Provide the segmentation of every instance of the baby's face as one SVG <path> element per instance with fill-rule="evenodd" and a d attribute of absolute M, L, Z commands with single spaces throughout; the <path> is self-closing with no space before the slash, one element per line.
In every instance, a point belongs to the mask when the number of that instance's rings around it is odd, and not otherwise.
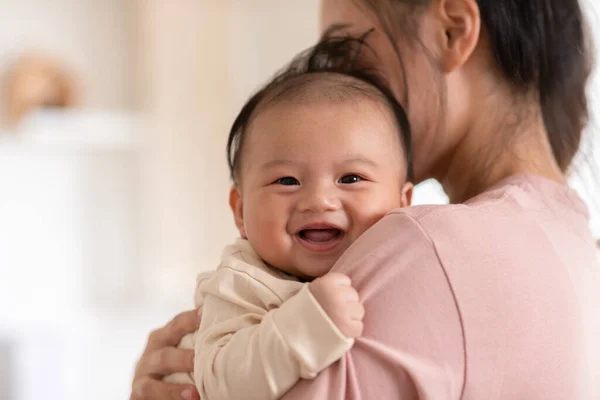
<path fill-rule="evenodd" d="M 231 203 L 241 235 L 249 240 L 259 255 L 270 265 L 299 277 L 312 278 L 326 274 L 346 249 L 363 233 L 392 209 L 409 205 L 412 185 L 405 183 L 406 163 L 398 132 L 391 115 L 384 106 L 369 100 L 350 100 L 337 102 L 325 101 L 297 102 L 285 101 L 259 112 L 249 128 L 243 149 L 238 187 L 231 190 Z"/>

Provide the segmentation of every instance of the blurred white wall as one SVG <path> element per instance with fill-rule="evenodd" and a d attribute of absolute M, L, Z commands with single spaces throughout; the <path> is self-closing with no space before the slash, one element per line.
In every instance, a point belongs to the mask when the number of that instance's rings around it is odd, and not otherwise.
<path fill-rule="evenodd" d="M 587 204 L 590 215 L 590 227 L 594 236 L 600 240 L 600 67 L 600 3 L 596 0 L 580 0 L 594 41 L 595 63 L 588 87 L 588 104 L 590 112 L 590 120 L 583 138 L 581 152 L 575 160 L 570 175 L 570 184 L 578 193 Z"/>
<path fill-rule="evenodd" d="M 133 314 L 132 310 L 142 295 L 138 278 L 140 274 L 138 255 L 139 154 L 134 139 L 135 119 L 126 115 L 76 112 L 41 112 L 26 118 L 17 137 L 0 134 L 0 275 L 0 346 L 11 353 L 4 361 L 10 364 L 11 379 L 0 388 L 0 399 L 32 400 L 41 397 L 51 400 L 76 399 L 82 391 L 106 371 L 116 379 L 93 394 L 111 398 L 111 393 L 127 391 L 126 380 L 138 348 L 127 344 L 133 329 L 123 333 L 123 313 L 128 311 L 129 318 L 144 327 L 143 315 Z M 132 341 L 136 345 L 143 333 L 137 333 Z M 11 394 L 4 393 L 8 384 L 14 386 Z"/>
<path fill-rule="evenodd" d="M 137 2 L 140 20 L 139 43 L 142 59 L 138 82 L 147 123 L 147 166 L 144 197 L 149 200 L 146 217 L 153 226 L 146 237 L 147 249 L 145 266 L 152 272 L 153 291 L 161 294 L 157 298 L 189 302 L 189 298 L 173 298 L 193 290 L 193 277 L 199 270 L 215 268 L 222 247 L 237 235 L 227 203 L 229 183 L 225 154 L 225 146 L 229 127 L 238 109 L 257 86 L 284 64 L 299 50 L 310 46 L 318 37 L 317 23 L 318 1 L 272 0 L 189 1 L 185 0 L 165 1 L 151 0 Z"/>

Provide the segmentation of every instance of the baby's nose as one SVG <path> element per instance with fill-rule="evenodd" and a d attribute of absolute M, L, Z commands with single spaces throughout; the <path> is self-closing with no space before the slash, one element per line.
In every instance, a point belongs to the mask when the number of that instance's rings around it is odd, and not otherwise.
<path fill-rule="evenodd" d="M 323 188 L 318 188 L 320 189 L 307 190 L 298 203 L 298 208 L 300 212 L 315 212 L 315 213 L 331 211 L 336 211 L 341 207 L 339 199 L 334 191 Z"/>

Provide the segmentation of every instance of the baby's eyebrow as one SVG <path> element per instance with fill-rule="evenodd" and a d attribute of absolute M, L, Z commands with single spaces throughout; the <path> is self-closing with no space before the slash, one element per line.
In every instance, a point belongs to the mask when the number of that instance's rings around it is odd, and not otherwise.
<path fill-rule="evenodd" d="M 296 164 L 298 163 L 291 160 L 279 159 L 275 159 L 277 160 L 272 160 L 267 162 L 263 164 L 262 165 L 261 167 L 265 169 L 279 166 Z"/>
<path fill-rule="evenodd" d="M 336 163 L 336 164 L 340 165 L 347 164 L 357 164 L 355 163 L 367 164 L 374 167 L 378 167 L 381 165 L 373 159 L 358 155 L 354 155 L 346 158 Z M 262 164 L 260 168 L 266 169 L 281 166 L 297 165 L 302 163 L 296 161 L 284 159 L 274 159 L 276 160 L 271 160 Z"/>
<path fill-rule="evenodd" d="M 353 163 L 357 163 L 368 164 L 374 167 L 379 167 L 380 164 L 374 160 L 363 156 L 350 156 L 342 161 L 340 164 L 344 164 L 349 163 L 347 164 Z"/>

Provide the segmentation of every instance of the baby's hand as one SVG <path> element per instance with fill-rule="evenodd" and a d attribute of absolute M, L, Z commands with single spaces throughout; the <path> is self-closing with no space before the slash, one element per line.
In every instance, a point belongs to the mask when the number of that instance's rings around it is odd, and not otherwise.
<path fill-rule="evenodd" d="M 351 285 L 351 281 L 349 277 L 340 273 L 331 272 L 321 277 L 316 279 L 309 284 L 309 288 L 314 297 L 337 327 L 346 337 L 355 338 L 362 334 L 363 328 L 364 306 L 360 303 L 357 291 Z"/>

